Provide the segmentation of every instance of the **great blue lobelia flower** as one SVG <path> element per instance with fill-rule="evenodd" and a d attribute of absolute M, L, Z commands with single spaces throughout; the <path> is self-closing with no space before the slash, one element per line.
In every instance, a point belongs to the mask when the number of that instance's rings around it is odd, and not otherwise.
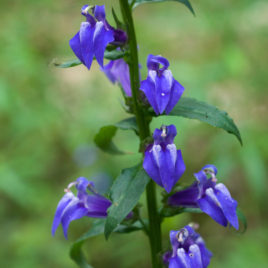
<path fill-rule="evenodd" d="M 168 126 L 162 126 L 161 129 L 155 129 L 153 137 L 155 143 L 148 146 L 145 151 L 145 155 L 144 159 L 143 166 L 145 170 L 148 174 L 156 183 L 162 187 L 164 187 L 167 192 L 170 192 L 173 187 L 180 178 L 185 171 L 186 168 L 182 156 L 181 151 L 176 149 L 176 146 L 173 141 L 177 133 L 176 127 L 173 125 Z"/>
<path fill-rule="evenodd" d="M 140 88 L 145 94 L 148 101 L 153 108 L 156 114 L 162 114 L 164 113 L 169 114 L 179 100 L 184 91 L 184 87 L 177 81 L 173 78 L 172 71 L 168 70 L 169 64 L 168 60 L 164 57 L 160 56 L 149 55 L 147 61 L 148 74 L 147 79 L 141 82 Z M 159 67 L 162 65 L 162 68 Z"/>
<path fill-rule="evenodd" d="M 112 83 L 118 82 L 122 87 L 125 93 L 128 97 L 131 97 L 132 96 L 130 83 L 129 68 L 128 64 L 122 59 L 116 59 L 118 60 L 113 60 L 103 67 L 101 67 L 101 69 L 106 75 Z"/>
<path fill-rule="evenodd" d="M 67 238 L 67 233 L 70 222 L 74 220 L 79 219 L 85 216 L 96 218 L 103 218 L 107 216 L 107 209 L 111 206 L 112 202 L 106 198 L 100 195 L 95 191 L 93 182 L 88 181 L 86 178 L 80 177 L 74 182 L 70 183 L 65 191 L 66 193 L 62 198 L 58 204 L 54 218 L 52 229 L 52 235 L 55 235 L 56 230 L 61 223 L 66 240 Z M 72 193 L 70 189 L 72 186 L 76 186 L 77 192 L 77 197 Z"/>
<path fill-rule="evenodd" d="M 197 233 L 195 231 L 190 224 L 178 231 L 170 231 L 170 240 L 172 247 L 172 251 L 164 253 L 163 259 L 164 263 L 168 264 L 168 268 L 205 268 L 209 265 L 212 254 L 206 247 L 204 241 L 201 236 Z"/>
<path fill-rule="evenodd" d="M 229 191 L 225 185 L 221 183 L 217 183 L 217 177 L 216 179 L 217 170 L 214 165 L 206 165 L 202 170 L 194 174 L 197 181 L 187 188 L 183 190 L 176 193 L 167 199 L 170 206 L 197 207 L 199 207 L 203 212 L 207 214 L 218 223 L 224 226 L 228 226 L 228 223 L 236 229 L 240 228 L 236 211 L 237 205 L 237 201 L 232 198 Z"/>
<path fill-rule="evenodd" d="M 81 8 L 81 14 L 86 17 L 86 21 L 81 23 L 80 29 L 78 32 L 69 42 L 71 48 L 80 61 L 89 69 L 90 69 L 94 56 L 99 64 L 103 66 L 104 53 L 107 46 L 110 43 L 114 45 L 121 45 L 125 43 L 127 39 L 127 36 L 125 32 L 119 29 L 114 28 L 107 22 L 105 12 L 105 6 L 99 6 L 97 5 L 92 8 L 93 12 L 93 16 L 89 14 L 90 6 L 86 5 Z"/>

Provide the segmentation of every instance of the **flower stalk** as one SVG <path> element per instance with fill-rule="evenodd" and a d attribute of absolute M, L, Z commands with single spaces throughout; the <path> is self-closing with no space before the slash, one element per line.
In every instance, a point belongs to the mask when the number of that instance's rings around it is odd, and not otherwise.
<path fill-rule="evenodd" d="M 138 54 L 136 37 L 132 15 L 132 11 L 130 6 L 127 0 L 119 0 L 120 4 L 121 11 L 124 22 L 126 26 L 129 44 L 129 50 L 130 50 L 128 63 L 129 65 L 131 87 L 133 102 L 133 107 L 136 118 L 137 123 L 139 130 L 140 141 L 142 144 L 144 140 L 150 136 L 149 122 L 147 121 L 143 110 L 139 103 L 138 96 L 140 88 L 139 64 L 138 59 Z M 150 181 L 146 189 L 147 200 L 147 204 L 149 220 L 149 237 L 151 250 L 152 262 L 152 268 L 158 268 L 162 267 L 159 255 L 162 249 L 161 244 L 161 227 L 160 218 L 159 214 L 157 210 L 157 205 L 155 185 L 153 181 Z"/>

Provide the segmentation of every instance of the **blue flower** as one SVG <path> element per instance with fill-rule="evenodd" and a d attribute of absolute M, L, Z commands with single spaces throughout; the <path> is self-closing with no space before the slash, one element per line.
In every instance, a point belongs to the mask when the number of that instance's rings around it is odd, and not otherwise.
<path fill-rule="evenodd" d="M 147 79 L 142 81 L 140 88 L 145 94 L 148 101 L 154 110 L 157 115 L 165 113 L 169 114 L 179 100 L 184 91 L 184 87 L 177 81 L 173 77 L 172 73 L 169 69 L 168 71 L 169 63 L 166 58 L 159 56 L 149 55 L 147 61 L 148 74 Z M 159 68 L 161 64 L 164 67 Z"/>
<path fill-rule="evenodd" d="M 211 165 L 206 165 L 202 170 L 194 174 L 197 180 L 197 181 L 187 188 L 174 194 L 168 199 L 168 203 L 172 206 L 199 207 L 203 212 L 207 214 L 218 223 L 226 227 L 228 223 L 236 229 L 240 228 L 236 211 L 237 205 L 237 201 L 231 197 L 230 193 L 225 185 L 221 183 L 217 183 L 217 177 L 216 179 L 217 170 L 215 166 Z"/>
<path fill-rule="evenodd" d="M 206 247 L 204 241 L 200 235 L 194 231 L 191 225 L 188 225 L 178 231 L 170 231 L 170 240 L 172 247 L 172 252 L 168 252 L 164 254 L 164 258 L 165 263 L 169 263 L 169 268 L 205 268 L 209 265 L 212 254 Z"/>
<path fill-rule="evenodd" d="M 58 204 L 54 218 L 52 229 L 52 235 L 54 236 L 57 228 L 61 223 L 66 240 L 67 238 L 67 233 L 70 222 L 74 220 L 79 219 L 85 216 L 96 218 L 103 218 L 107 216 L 107 210 L 111 205 L 111 201 L 100 195 L 94 190 L 94 184 L 86 179 L 81 177 L 74 182 L 70 183 L 65 191 L 66 193 L 62 198 Z M 75 185 L 77 190 L 77 197 L 72 193 L 70 189 L 70 188 Z M 88 193 L 88 189 L 92 193 L 90 194 Z"/>
<path fill-rule="evenodd" d="M 116 45 L 121 45 L 125 43 L 127 39 L 126 33 L 119 29 L 115 29 L 106 22 L 105 7 L 96 5 L 93 9 L 93 16 L 89 14 L 90 7 L 86 5 L 81 8 L 81 14 L 86 17 L 86 21 L 81 23 L 80 29 L 78 32 L 69 42 L 71 48 L 80 61 L 89 69 L 90 69 L 94 56 L 99 64 L 103 67 L 103 63 L 104 53 L 106 48 L 109 43 Z"/>
<path fill-rule="evenodd" d="M 176 149 L 176 145 L 173 143 L 174 139 L 177 134 L 176 128 L 173 124 L 169 126 L 164 126 L 160 129 L 155 129 L 153 137 L 154 139 L 154 144 L 148 146 L 145 151 L 145 155 L 144 159 L 143 166 L 145 170 L 148 174 L 156 183 L 162 187 L 164 187 L 167 192 L 171 191 L 173 187 L 180 178 L 185 171 L 185 165 L 182 156 L 181 151 Z"/>
<path fill-rule="evenodd" d="M 131 97 L 132 95 L 130 83 L 129 68 L 128 64 L 122 59 L 117 59 L 119 60 L 113 60 L 103 67 L 101 67 L 101 69 L 106 75 L 112 83 L 118 82 L 122 87 L 126 95 L 126 96 Z"/>

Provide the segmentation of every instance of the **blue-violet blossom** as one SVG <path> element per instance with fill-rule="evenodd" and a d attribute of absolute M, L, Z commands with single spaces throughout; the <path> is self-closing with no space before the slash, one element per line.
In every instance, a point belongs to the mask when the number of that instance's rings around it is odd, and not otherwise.
<path fill-rule="evenodd" d="M 173 141 L 177 133 L 176 127 L 173 125 L 168 126 L 162 126 L 161 129 L 155 129 L 153 136 L 154 140 L 154 144 L 148 146 L 145 151 L 145 155 L 143 165 L 144 169 L 153 180 L 162 187 L 164 187 L 167 192 L 171 191 L 173 187 L 180 178 L 185 171 L 186 168 L 182 157 L 181 150 L 177 150 L 175 145 Z"/>
<path fill-rule="evenodd" d="M 205 268 L 209 265 L 212 254 L 206 247 L 204 241 L 201 236 L 197 233 L 195 231 L 190 224 L 178 231 L 170 231 L 170 240 L 172 247 L 172 252 L 166 252 L 163 257 L 164 263 L 169 264 L 168 268 Z"/>
<path fill-rule="evenodd" d="M 189 187 L 172 195 L 168 200 L 169 205 L 174 206 L 195 207 L 199 207 L 203 212 L 207 214 L 218 223 L 224 226 L 228 226 L 228 223 L 236 229 L 240 228 L 236 211 L 237 205 L 237 201 L 232 198 L 229 191 L 225 185 L 221 183 L 217 183 L 217 177 L 216 179 L 217 170 L 214 165 L 206 165 L 202 170 L 194 174 L 197 181 L 195 182 Z"/>
<path fill-rule="evenodd" d="M 156 114 L 161 114 L 165 111 L 166 114 L 169 114 L 179 100 L 184 91 L 184 87 L 177 81 L 173 78 L 172 71 L 168 70 L 169 64 L 168 60 L 164 57 L 160 56 L 149 55 L 147 61 L 148 74 L 147 79 L 142 81 L 140 88 L 145 94 L 150 104 L 153 108 Z M 162 65 L 162 68 L 159 66 Z"/>
<path fill-rule="evenodd" d="M 119 29 L 115 29 L 107 22 L 105 12 L 105 6 L 99 6 L 97 5 L 92 8 L 93 16 L 89 14 L 90 6 L 86 5 L 81 8 L 81 14 L 86 17 L 86 21 L 81 23 L 80 29 L 78 32 L 69 42 L 71 48 L 80 61 L 90 70 L 94 55 L 99 64 L 103 66 L 104 53 L 107 46 L 110 43 L 114 45 L 121 45 L 125 43 L 127 39 L 126 33 Z"/>
<path fill-rule="evenodd" d="M 122 59 L 116 59 L 118 60 L 113 60 L 103 67 L 101 67 L 101 69 L 106 75 L 112 83 L 118 82 L 122 87 L 126 95 L 126 96 L 131 97 L 132 95 L 130 83 L 129 68 L 128 64 Z"/>
<path fill-rule="evenodd" d="M 52 229 L 52 235 L 55 235 L 56 230 L 61 223 L 66 240 L 67 238 L 67 233 L 70 222 L 74 220 L 79 219 L 85 216 L 96 218 L 103 218 L 107 216 L 107 209 L 112 205 L 111 201 L 104 197 L 100 195 L 95 191 L 93 182 L 88 181 L 86 178 L 80 177 L 74 182 L 70 183 L 65 191 L 66 193 L 62 198 L 58 204 L 54 218 Z M 72 186 L 76 186 L 77 192 L 77 197 L 72 193 L 70 189 Z M 91 194 L 88 193 L 91 192 Z"/>

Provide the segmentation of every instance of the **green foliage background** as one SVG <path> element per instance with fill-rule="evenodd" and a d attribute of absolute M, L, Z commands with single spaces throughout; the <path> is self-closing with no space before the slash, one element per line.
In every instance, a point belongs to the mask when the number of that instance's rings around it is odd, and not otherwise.
<path fill-rule="evenodd" d="M 110 156 L 94 148 L 93 137 L 101 126 L 116 122 L 126 117 L 120 103 L 122 99 L 119 88 L 110 84 L 95 62 L 90 73 L 83 66 L 67 69 L 55 69 L 50 62 L 56 57 L 60 60 L 74 58 L 67 41 L 78 31 L 81 20 L 80 7 L 88 1 L 67 0 L 17 1 L 12 0 L 1 3 L 0 56 L 0 146 L 0 234 L 1 238 L 0 251 L 1 267 L 39 268 L 48 267 L 66 268 L 77 267 L 67 256 L 71 243 L 90 227 L 90 219 L 82 219 L 71 224 L 69 240 L 65 241 L 60 228 L 55 238 L 51 237 L 50 230 L 56 205 L 63 193 L 64 187 L 79 176 L 98 179 L 107 178 L 111 180 L 117 176 L 121 169 L 135 164 L 139 157 L 137 153 L 138 141 L 132 132 L 118 131 L 115 141 L 120 149 L 133 153 L 126 156 Z M 179 132 L 175 143 L 182 150 L 187 170 L 180 182 L 188 185 L 193 178 L 191 174 L 207 163 L 218 165 L 219 179 L 227 185 L 248 219 L 248 230 L 244 236 L 219 226 L 205 215 L 186 215 L 166 220 L 163 226 L 164 247 L 169 247 L 168 235 L 169 229 L 178 229 L 192 220 L 200 223 L 199 231 L 207 242 L 208 247 L 214 254 L 211 266 L 219 268 L 251 267 L 264 267 L 268 264 L 267 249 L 268 224 L 267 193 L 267 159 L 268 155 L 267 132 L 267 91 L 268 3 L 264 0 L 240 0 L 234 1 L 192 0 L 196 18 L 182 5 L 174 2 L 139 6 L 134 12 L 142 69 L 142 77 L 146 75 L 146 57 L 148 53 L 160 54 L 170 59 L 172 73 L 186 88 L 184 96 L 193 97 L 209 102 L 228 112 L 240 128 L 244 144 L 242 148 L 233 136 L 202 123 L 185 119 L 159 118 L 153 121 L 152 127 L 159 127 L 163 121 L 176 124 Z M 149 267 L 149 243 L 141 232 L 128 235 L 113 234 L 107 243 L 103 236 L 90 240 L 84 247 L 87 256 L 94 267 Z M 117 1 L 104 1 L 108 12 L 112 3 L 118 11 Z"/>

